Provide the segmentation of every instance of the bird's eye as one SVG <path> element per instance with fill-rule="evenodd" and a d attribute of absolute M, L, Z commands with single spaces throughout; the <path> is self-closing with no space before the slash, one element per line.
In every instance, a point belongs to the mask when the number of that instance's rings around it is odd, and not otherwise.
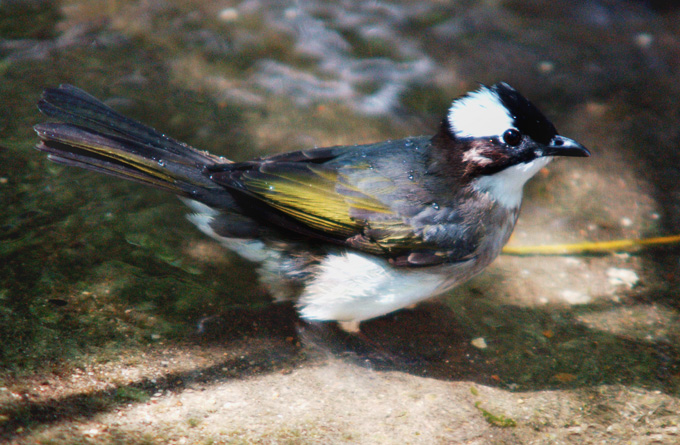
<path fill-rule="evenodd" d="M 505 131 L 503 135 L 503 141 L 507 144 L 511 146 L 518 146 L 521 141 L 522 137 L 521 133 L 517 130 L 512 128 Z"/>

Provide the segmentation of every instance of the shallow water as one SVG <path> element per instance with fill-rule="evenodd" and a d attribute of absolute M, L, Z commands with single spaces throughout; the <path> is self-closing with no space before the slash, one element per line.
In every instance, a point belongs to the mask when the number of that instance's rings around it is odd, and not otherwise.
<path fill-rule="evenodd" d="M 561 132 L 591 148 L 592 158 L 561 160 L 539 174 L 526 188 L 524 209 L 511 244 L 527 245 L 659 236 L 680 233 L 680 81 L 680 11 L 671 2 L 601 1 L 370 2 L 354 1 L 67 1 L 19 0 L 0 4 L 0 355 L 0 438 L 27 442 L 326 443 L 567 442 L 585 440 L 671 443 L 677 440 L 680 387 L 680 264 L 675 246 L 603 255 L 500 257 L 486 272 L 438 301 L 362 324 L 362 333 L 388 357 L 356 350 L 344 335 L 301 326 L 291 307 L 275 305 L 255 281 L 251 266 L 208 240 L 189 224 L 182 203 L 160 191 L 53 164 L 32 148 L 37 139 L 30 127 L 43 119 L 34 107 L 43 88 L 69 82 L 103 99 L 115 108 L 193 146 L 236 160 L 302 148 L 360 143 L 433 133 L 452 98 L 482 84 L 507 81 L 541 107 Z"/>

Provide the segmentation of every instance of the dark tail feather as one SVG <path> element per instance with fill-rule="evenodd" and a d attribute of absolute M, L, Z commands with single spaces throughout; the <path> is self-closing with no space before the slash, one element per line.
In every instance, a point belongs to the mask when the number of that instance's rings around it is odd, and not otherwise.
<path fill-rule="evenodd" d="M 218 191 L 217 195 L 224 195 L 223 191 L 204 174 L 205 167 L 229 161 L 192 148 L 134 120 L 121 115 L 84 91 L 70 85 L 61 85 L 57 88 L 45 90 L 38 104 L 41 113 L 62 122 L 38 124 L 34 128 L 41 140 L 36 148 L 49 154 L 49 159 L 62 164 L 79 167 L 139 182 L 182 195 L 199 199 L 203 196 L 210 196 L 210 191 Z M 214 199 L 203 199 L 207 204 Z"/>

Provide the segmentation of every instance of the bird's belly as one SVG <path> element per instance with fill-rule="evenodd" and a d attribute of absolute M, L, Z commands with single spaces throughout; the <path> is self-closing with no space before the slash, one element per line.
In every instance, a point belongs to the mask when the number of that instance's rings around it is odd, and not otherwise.
<path fill-rule="evenodd" d="M 299 310 L 302 317 L 309 320 L 361 321 L 384 315 L 421 301 L 446 291 L 459 282 L 454 277 L 465 275 L 456 273 L 455 268 L 461 268 L 463 264 L 417 269 L 395 268 L 383 259 L 354 252 L 346 252 L 328 255 L 321 263 L 313 279 L 308 283 L 298 301 Z"/>

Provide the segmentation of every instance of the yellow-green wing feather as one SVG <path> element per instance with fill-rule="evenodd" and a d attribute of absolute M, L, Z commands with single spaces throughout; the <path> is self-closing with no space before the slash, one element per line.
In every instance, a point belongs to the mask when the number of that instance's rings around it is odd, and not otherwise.
<path fill-rule="evenodd" d="M 244 172 L 239 178 L 239 183 L 248 191 L 278 210 L 314 229 L 339 236 L 350 237 L 362 232 L 366 224 L 364 220 L 357 218 L 354 214 L 392 214 L 390 208 L 376 199 L 363 193 L 356 187 L 351 185 L 343 174 L 333 169 L 311 164 L 272 163 L 262 165 L 259 169 Z"/>

